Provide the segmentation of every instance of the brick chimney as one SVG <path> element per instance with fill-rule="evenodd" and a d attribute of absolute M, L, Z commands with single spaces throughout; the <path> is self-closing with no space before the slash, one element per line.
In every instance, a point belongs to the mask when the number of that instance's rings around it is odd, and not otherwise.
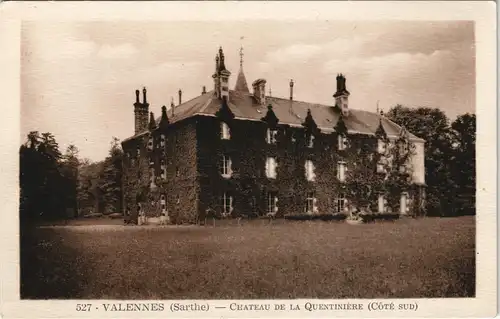
<path fill-rule="evenodd" d="M 344 75 L 342 74 L 338 74 L 336 78 L 337 84 L 337 90 L 335 94 L 333 96 L 335 99 L 335 104 L 341 111 L 343 116 L 348 116 L 349 112 L 348 102 L 348 98 L 350 94 L 348 90 L 346 88 L 346 79 Z"/>
<path fill-rule="evenodd" d="M 253 91 L 253 95 L 254 97 L 260 105 L 264 106 L 266 105 L 266 101 L 265 90 L 266 80 L 264 79 L 257 79 L 252 83 Z"/>
<path fill-rule="evenodd" d="M 135 91 L 136 98 L 136 102 L 134 104 L 134 117 L 135 135 L 146 130 L 148 126 L 149 104 L 146 96 L 147 92 L 145 86 L 143 89 L 143 102 L 141 103 L 139 99 L 140 91 L 138 90 Z"/>

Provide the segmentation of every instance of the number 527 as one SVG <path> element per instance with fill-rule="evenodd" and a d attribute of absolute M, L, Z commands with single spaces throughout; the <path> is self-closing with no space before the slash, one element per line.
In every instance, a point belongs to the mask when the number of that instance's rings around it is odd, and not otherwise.
<path fill-rule="evenodd" d="M 76 311 L 90 311 L 91 309 L 91 304 L 77 304 L 76 307 Z"/>

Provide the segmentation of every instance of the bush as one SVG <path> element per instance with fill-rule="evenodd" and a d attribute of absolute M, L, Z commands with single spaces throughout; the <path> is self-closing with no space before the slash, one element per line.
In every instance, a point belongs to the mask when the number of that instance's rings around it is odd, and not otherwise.
<path fill-rule="evenodd" d="M 85 218 L 98 218 L 103 216 L 103 214 L 101 213 L 90 213 L 83 216 Z"/>
<path fill-rule="evenodd" d="M 396 213 L 386 213 L 382 214 L 378 213 L 367 213 L 363 214 L 359 214 L 363 220 L 363 222 L 367 223 L 379 221 L 391 221 L 399 219 L 400 215 Z"/>
<path fill-rule="evenodd" d="M 303 213 L 305 214 L 286 214 L 285 213 L 284 218 L 288 220 L 313 220 L 332 221 L 340 221 L 346 219 L 347 215 L 342 213 L 338 214 L 307 214 Z"/>

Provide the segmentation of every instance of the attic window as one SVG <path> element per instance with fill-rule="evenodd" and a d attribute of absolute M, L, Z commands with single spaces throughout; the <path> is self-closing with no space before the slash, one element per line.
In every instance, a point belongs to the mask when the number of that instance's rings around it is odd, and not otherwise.
<path fill-rule="evenodd" d="M 221 125 L 221 138 L 226 140 L 230 139 L 230 133 L 229 126 L 224 122 L 222 122 Z"/>
<path fill-rule="evenodd" d="M 276 144 L 276 142 L 277 130 L 273 129 L 268 129 L 267 132 L 267 136 L 266 140 L 268 144 Z"/>
<path fill-rule="evenodd" d="M 338 135 L 338 150 L 345 150 L 347 146 L 347 138 L 343 135 Z"/>

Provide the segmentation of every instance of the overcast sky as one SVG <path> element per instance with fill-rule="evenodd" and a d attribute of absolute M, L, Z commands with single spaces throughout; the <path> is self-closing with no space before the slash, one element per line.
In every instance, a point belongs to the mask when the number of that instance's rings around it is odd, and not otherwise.
<path fill-rule="evenodd" d="M 308 21 L 284 22 L 276 21 L 218 22 L 70 22 L 61 23 L 39 22 L 25 22 L 22 29 L 21 112 L 21 140 L 30 130 L 53 132 L 63 151 L 70 142 L 80 148 L 80 156 L 99 161 L 106 156 L 112 136 L 123 139 L 133 134 L 135 90 L 147 86 L 151 110 L 158 116 L 162 105 L 169 105 L 172 96 L 177 102 L 177 90 L 183 89 L 183 101 L 200 94 L 204 84 L 209 91 L 213 87 L 211 75 L 214 69 L 214 58 L 219 46 L 223 47 L 226 57 L 226 66 L 232 73 L 230 84 L 232 89 L 239 69 L 239 46 L 244 45 L 244 68 L 248 84 L 258 78 L 265 78 L 274 96 L 288 97 L 288 81 L 294 79 L 294 99 L 333 105 L 336 73 L 346 74 L 351 108 L 376 111 L 377 99 L 381 108 L 386 110 L 398 103 L 410 106 L 440 107 L 451 119 L 462 113 L 475 112 L 475 65 L 474 26 L 472 22 L 358 22 Z"/>

